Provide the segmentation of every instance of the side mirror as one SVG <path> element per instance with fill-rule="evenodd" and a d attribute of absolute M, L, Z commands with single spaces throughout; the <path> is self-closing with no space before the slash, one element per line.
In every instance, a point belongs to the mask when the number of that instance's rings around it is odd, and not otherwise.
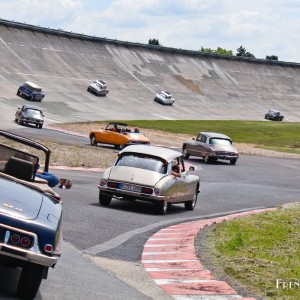
<path fill-rule="evenodd" d="M 195 169 L 195 167 L 194 166 L 190 166 L 189 169 L 189 171 L 194 171 Z"/>
<path fill-rule="evenodd" d="M 59 182 L 59 188 L 64 189 L 70 189 L 72 186 L 72 181 L 68 179 L 62 178 L 61 178 Z"/>

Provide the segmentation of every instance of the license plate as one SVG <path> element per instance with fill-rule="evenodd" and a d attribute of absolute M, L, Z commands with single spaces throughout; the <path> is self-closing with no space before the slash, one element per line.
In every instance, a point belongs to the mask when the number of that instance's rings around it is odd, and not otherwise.
<path fill-rule="evenodd" d="M 122 184 L 121 187 L 123 189 L 136 192 L 141 192 L 141 187 L 135 185 L 127 184 Z"/>

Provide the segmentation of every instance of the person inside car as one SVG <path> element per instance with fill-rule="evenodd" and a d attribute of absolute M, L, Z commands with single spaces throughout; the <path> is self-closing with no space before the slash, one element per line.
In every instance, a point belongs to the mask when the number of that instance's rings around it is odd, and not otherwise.
<path fill-rule="evenodd" d="M 172 163 L 172 175 L 176 177 L 181 177 L 181 171 L 180 166 L 177 160 L 173 160 Z"/>

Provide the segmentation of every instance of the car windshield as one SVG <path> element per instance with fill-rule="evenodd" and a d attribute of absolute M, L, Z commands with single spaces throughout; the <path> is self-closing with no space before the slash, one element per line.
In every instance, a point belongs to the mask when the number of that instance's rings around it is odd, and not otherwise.
<path fill-rule="evenodd" d="M 39 110 L 33 109 L 26 109 L 25 113 L 26 115 L 26 116 L 34 118 L 41 118 L 42 116 L 41 112 Z"/>
<path fill-rule="evenodd" d="M 150 156 L 146 156 L 131 154 L 126 154 L 121 156 L 118 160 L 116 164 L 116 166 L 124 166 L 137 168 L 158 172 L 164 174 L 165 174 L 167 170 L 167 166 L 161 159 Z"/>
<path fill-rule="evenodd" d="M 213 145 L 231 145 L 231 141 L 227 139 L 215 138 L 211 138 L 209 143 Z"/>

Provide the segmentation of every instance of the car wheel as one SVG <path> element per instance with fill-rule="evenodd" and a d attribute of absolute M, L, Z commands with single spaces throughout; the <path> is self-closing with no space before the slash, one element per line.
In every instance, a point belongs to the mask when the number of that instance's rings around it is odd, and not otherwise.
<path fill-rule="evenodd" d="M 39 126 L 39 129 L 42 129 L 43 125 L 41 123 Z"/>
<path fill-rule="evenodd" d="M 207 156 L 202 157 L 204 158 L 204 162 L 207 164 L 211 162 L 211 159 Z"/>
<path fill-rule="evenodd" d="M 17 95 L 20 95 L 20 90 L 18 88 L 17 93 Z"/>
<path fill-rule="evenodd" d="M 193 199 L 190 201 L 188 201 L 184 203 L 185 205 L 185 209 L 191 211 L 193 211 L 197 202 L 198 187 L 197 187 L 193 196 Z"/>
<path fill-rule="evenodd" d="M 232 159 L 231 161 L 230 159 L 230 164 L 233 165 L 235 165 L 237 161 L 237 159 Z"/>
<path fill-rule="evenodd" d="M 15 117 L 15 122 L 18 123 L 18 119 L 16 118 Z"/>
<path fill-rule="evenodd" d="M 32 96 L 30 100 L 33 101 L 35 100 L 35 96 Z"/>
<path fill-rule="evenodd" d="M 116 149 L 121 150 L 125 148 L 127 146 L 125 144 L 121 145 L 122 144 L 118 145 L 115 145 L 115 147 Z"/>
<path fill-rule="evenodd" d="M 164 201 L 159 201 L 156 203 L 157 209 L 157 213 L 161 215 L 165 215 L 167 213 L 168 207 L 168 203 L 165 199 Z"/>
<path fill-rule="evenodd" d="M 183 157 L 186 159 L 188 159 L 190 155 L 188 153 L 186 147 L 184 147 L 182 151 Z"/>
<path fill-rule="evenodd" d="M 18 296 L 22 298 L 29 299 L 34 299 L 39 289 L 44 274 L 46 270 L 46 267 L 44 266 L 39 265 L 35 264 L 26 264 L 22 269 L 22 270 L 19 281 L 17 292 Z"/>
<path fill-rule="evenodd" d="M 112 198 L 112 196 L 102 193 L 104 192 L 99 191 L 99 202 L 101 206 L 107 206 L 105 207 L 109 206 Z"/>
<path fill-rule="evenodd" d="M 92 146 L 97 146 L 97 143 L 96 138 L 94 134 L 92 134 L 90 138 L 90 142 Z"/>

